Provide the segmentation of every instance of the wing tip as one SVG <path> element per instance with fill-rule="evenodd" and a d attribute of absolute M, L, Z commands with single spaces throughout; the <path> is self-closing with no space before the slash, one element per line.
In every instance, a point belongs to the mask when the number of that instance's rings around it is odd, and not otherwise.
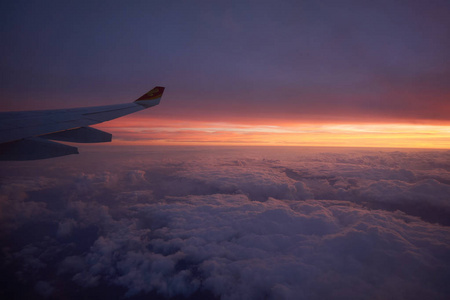
<path fill-rule="evenodd" d="M 162 97 L 165 87 L 157 86 L 153 88 L 153 89 L 146 93 L 136 100 L 134 101 L 136 102 L 140 101 L 155 100 Z"/>

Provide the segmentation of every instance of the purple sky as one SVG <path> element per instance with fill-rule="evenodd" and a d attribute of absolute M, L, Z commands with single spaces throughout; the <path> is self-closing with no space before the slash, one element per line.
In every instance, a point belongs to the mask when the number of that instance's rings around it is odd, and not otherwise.
<path fill-rule="evenodd" d="M 304 120 L 317 121 L 426 122 L 448 123 L 450 119 L 449 97 L 450 93 L 450 1 L 272 1 L 7 1 L 1 3 L 1 110 L 43 109 L 116 103 L 132 100 L 155 85 L 166 85 L 165 103 L 152 113 L 152 117 L 250 122 L 264 119 L 266 123 Z"/>

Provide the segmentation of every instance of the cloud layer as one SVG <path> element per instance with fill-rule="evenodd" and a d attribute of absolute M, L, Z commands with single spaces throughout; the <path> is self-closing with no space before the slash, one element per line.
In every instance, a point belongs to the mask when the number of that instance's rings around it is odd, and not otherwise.
<path fill-rule="evenodd" d="M 73 298 L 114 293 L 122 298 L 141 299 L 148 297 L 169 299 L 181 296 L 194 299 L 387 299 L 447 299 L 450 293 L 447 283 L 450 278 L 450 232 L 448 221 L 450 214 L 450 153 L 446 151 L 386 151 L 295 148 L 159 148 L 155 147 L 127 152 L 90 152 L 78 157 L 34 162 L 5 164 L 2 170 L 0 210 L 3 273 L 9 277 L 7 286 L 3 287 L 7 295 L 33 298 Z"/>

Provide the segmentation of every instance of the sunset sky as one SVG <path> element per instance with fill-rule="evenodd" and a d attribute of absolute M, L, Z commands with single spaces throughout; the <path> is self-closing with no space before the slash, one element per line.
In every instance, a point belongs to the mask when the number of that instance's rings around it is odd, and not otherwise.
<path fill-rule="evenodd" d="M 450 69 L 450 0 L 310 0 L 280 1 L 60 0 L 0 0 L 0 111 L 43 110 L 130 103 L 157 86 L 166 87 L 160 105 L 94 126 L 114 135 L 112 143 L 76 144 L 80 154 L 22 161 L 0 161 L 0 299 L 24 299 L 223 300 L 422 299 L 450 300 Z M 2 148 L 22 159 L 23 145 L 44 144 L 36 139 L 3 144 Z M 48 145 L 50 149 L 26 147 L 25 155 L 27 159 L 63 153 Z"/>
<path fill-rule="evenodd" d="M 113 133 L 116 144 L 147 145 L 278 145 L 450 148 L 450 2 L 436 1 L 66 1 L 3 1 L 0 5 L 1 111 L 64 108 L 112 104 L 132 101 L 156 85 L 165 86 L 166 90 L 160 106 L 100 125 L 96 127 Z"/>

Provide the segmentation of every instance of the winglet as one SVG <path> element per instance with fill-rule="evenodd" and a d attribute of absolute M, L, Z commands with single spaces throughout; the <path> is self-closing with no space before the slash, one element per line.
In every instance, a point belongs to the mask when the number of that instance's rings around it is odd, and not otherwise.
<path fill-rule="evenodd" d="M 136 100 L 136 101 L 147 100 L 153 100 L 157 98 L 161 98 L 162 95 L 164 91 L 165 87 L 161 87 L 157 86 Z"/>
<path fill-rule="evenodd" d="M 166 88 L 157 86 L 133 102 L 135 102 L 135 103 L 145 107 L 146 108 L 157 105 L 159 104 L 160 100 L 165 89 Z"/>

